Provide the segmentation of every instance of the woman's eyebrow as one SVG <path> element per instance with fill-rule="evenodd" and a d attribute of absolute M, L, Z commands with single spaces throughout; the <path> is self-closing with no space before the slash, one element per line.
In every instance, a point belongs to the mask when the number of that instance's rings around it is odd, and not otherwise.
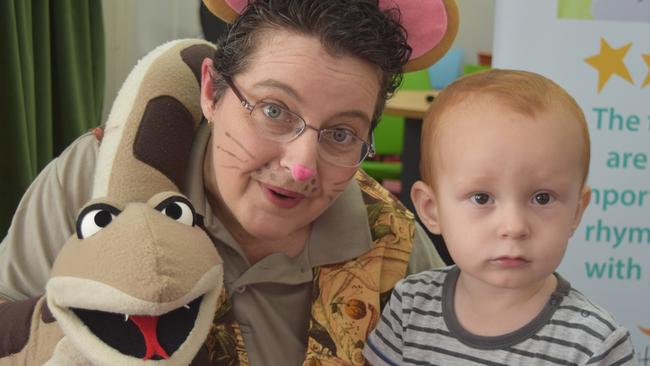
<path fill-rule="evenodd" d="M 298 92 L 289 85 L 285 83 L 275 79 L 267 79 L 254 84 L 254 87 L 267 87 L 281 90 L 292 97 L 297 101 L 302 103 L 303 101 Z"/>
<path fill-rule="evenodd" d="M 351 110 L 347 111 L 342 111 L 335 114 L 331 119 L 335 119 L 343 117 L 356 118 L 363 120 L 365 123 L 369 124 L 371 123 L 370 119 L 367 114 L 360 110 Z"/>
<path fill-rule="evenodd" d="M 289 95 L 302 104 L 303 101 L 297 91 L 289 85 L 285 83 L 275 79 L 266 79 L 254 84 L 254 87 L 262 87 L 278 89 Z M 348 111 L 342 111 L 335 114 L 332 119 L 343 117 L 359 118 L 370 125 L 371 122 L 370 118 L 367 114 L 360 110 L 353 109 Z"/>

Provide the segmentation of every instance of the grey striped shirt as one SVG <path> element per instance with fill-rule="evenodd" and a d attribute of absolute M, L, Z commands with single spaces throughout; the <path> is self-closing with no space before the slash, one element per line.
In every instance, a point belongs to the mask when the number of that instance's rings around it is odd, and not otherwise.
<path fill-rule="evenodd" d="M 459 272 L 457 267 L 453 266 L 441 269 L 428 271 L 407 277 L 397 284 L 376 328 L 368 339 L 364 354 L 372 365 L 588 365 L 637 365 L 629 332 L 617 323 L 608 312 L 594 304 L 557 274 L 558 285 L 544 309 L 532 321 L 516 331 L 500 336 L 493 337 L 477 336 L 462 328 L 453 310 L 454 291 Z"/>

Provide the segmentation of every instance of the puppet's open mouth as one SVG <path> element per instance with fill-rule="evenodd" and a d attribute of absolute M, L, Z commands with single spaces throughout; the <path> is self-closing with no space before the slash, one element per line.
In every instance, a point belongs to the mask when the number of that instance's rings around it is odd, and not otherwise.
<path fill-rule="evenodd" d="M 194 326 L 203 297 L 202 296 L 189 303 L 187 307 L 182 307 L 157 317 L 139 316 L 131 315 L 127 321 L 125 314 L 121 314 L 74 308 L 70 308 L 89 329 L 95 335 L 110 347 L 126 355 L 141 359 L 162 359 L 170 357 L 183 343 L 187 338 Z"/>

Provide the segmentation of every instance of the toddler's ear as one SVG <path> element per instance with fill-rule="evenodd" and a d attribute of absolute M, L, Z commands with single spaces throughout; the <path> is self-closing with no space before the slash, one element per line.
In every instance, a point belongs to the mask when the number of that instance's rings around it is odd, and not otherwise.
<path fill-rule="evenodd" d="M 434 192 L 431 187 L 422 181 L 418 181 L 411 187 L 411 198 L 420 219 L 429 231 L 435 234 L 441 234 L 441 232 L 438 217 L 438 207 L 436 198 Z"/>
<path fill-rule="evenodd" d="M 574 217 L 573 221 L 572 230 L 572 234 L 579 225 L 585 210 L 590 202 L 592 189 L 589 186 L 585 184 L 581 191 L 580 196 Z"/>

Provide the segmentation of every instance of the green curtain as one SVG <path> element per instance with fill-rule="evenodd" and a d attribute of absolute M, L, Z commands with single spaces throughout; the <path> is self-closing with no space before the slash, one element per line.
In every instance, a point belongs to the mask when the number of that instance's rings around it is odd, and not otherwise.
<path fill-rule="evenodd" d="M 99 124 L 101 118 L 105 75 L 105 57 L 103 24 L 101 0 L 0 0 L 0 46 L 3 52 L 0 58 L 0 176 L 0 238 L 4 237 L 17 203 L 29 184 L 46 164 L 82 133 Z"/>

